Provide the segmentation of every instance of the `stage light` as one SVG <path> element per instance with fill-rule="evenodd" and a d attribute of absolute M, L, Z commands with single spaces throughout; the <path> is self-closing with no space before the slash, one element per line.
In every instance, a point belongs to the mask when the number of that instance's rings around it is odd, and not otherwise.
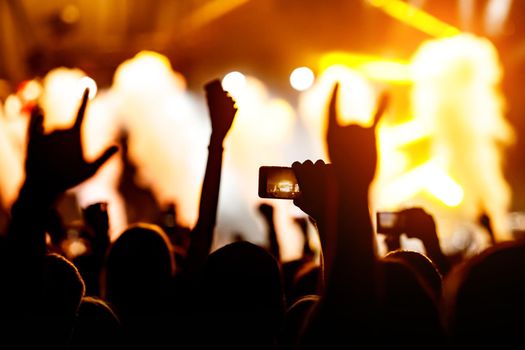
<path fill-rule="evenodd" d="M 300 67 L 293 70 L 290 76 L 290 83 L 293 88 L 298 91 L 302 91 L 306 90 L 312 86 L 315 79 L 314 73 L 310 68 L 306 67 Z"/>
<path fill-rule="evenodd" d="M 320 68 L 322 72 L 333 66 L 337 66 L 341 65 L 354 70 L 358 72 L 368 79 L 386 82 L 396 84 L 411 84 L 411 74 L 409 62 L 401 60 L 387 59 L 376 56 L 343 52 L 331 52 L 321 57 L 320 62 Z"/>
<path fill-rule="evenodd" d="M 66 6 L 65 6 L 60 13 L 60 19 L 65 23 L 72 24 L 77 22 L 80 18 L 80 11 L 79 9 L 76 5 L 70 4 Z"/>
<path fill-rule="evenodd" d="M 13 118 L 19 115 L 22 108 L 22 103 L 19 98 L 15 95 L 9 95 L 6 99 L 4 103 L 4 110 L 6 117 L 11 118 Z"/>
<path fill-rule="evenodd" d="M 96 96 L 97 92 L 97 85 L 95 81 L 91 78 L 87 76 L 83 76 L 79 81 L 82 91 L 83 91 L 87 88 L 89 88 L 89 99 L 91 100 Z"/>
<path fill-rule="evenodd" d="M 229 92 L 234 94 L 238 94 L 246 85 L 246 77 L 241 73 L 237 71 L 233 71 L 225 75 L 222 81 L 222 85 L 223 89 Z"/>
<path fill-rule="evenodd" d="M 461 33 L 460 30 L 451 25 L 448 24 L 410 4 L 400 0 L 368 0 L 368 3 L 373 6 L 379 8 L 392 17 L 425 33 L 437 38 L 453 36 Z"/>
<path fill-rule="evenodd" d="M 22 87 L 20 92 L 21 96 L 24 101 L 33 101 L 35 100 L 41 95 L 42 91 L 42 87 L 37 81 L 33 80 L 28 80 L 30 81 L 25 82 Z"/>

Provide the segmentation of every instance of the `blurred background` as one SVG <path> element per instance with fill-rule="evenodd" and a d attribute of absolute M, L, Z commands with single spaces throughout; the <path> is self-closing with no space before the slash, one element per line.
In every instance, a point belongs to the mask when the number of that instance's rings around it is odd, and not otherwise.
<path fill-rule="evenodd" d="M 386 90 L 391 93 L 391 106 L 380 127 L 381 163 L 373 190 L 374 210 L 396 210 L 409 205 L 423 205 L 436 215 L 445 250 L 477 251 L 491 242 L 477 216 L 488 212 L 498 239 L 509 239 L 525 229 L 525 167 L 522 161 L 525 101 L 520 95 L 525 63 L 524 2 L 515 0 L 285 0 L 76 0 L 0 0 L 0 196 L 4 213 L 1 225 L 23 178 L 23 156 L 28 105 L 37 101 L 46 109 L 46 130 L 71 124 L 83 87 L 90 86 L 93 96 L 83 132 L 87 158 L 94 157 L 109 144 L 121 143 L 121 153 L 91 180 L 72 191 L 59 207 L 66 223 L 79 218 L 81 208 L 98 201 L 108 201 L 114 239 L 128 222 L 145 221 L 164 223 L 168 216 L 186 228 L 194 225 L 210 130 L 202 85 L 217 77 L 238 102 L 239 114 L 226 145 L 216 248 L 240 236 L 258 243 L 266 242 L 265 227 L 258 212 L 257 177 L 259 165 L 289 165 L 296 160 L 327 158 L 323 140 L 325 104 L 335 80 L 342 83 L 340 111 L 345 122 L 369 123 L 379 95 Z M 273 200 L 285 261 L 300 255 L 301 235 L 292 218 L 305 216 L 287 200 Z"/>

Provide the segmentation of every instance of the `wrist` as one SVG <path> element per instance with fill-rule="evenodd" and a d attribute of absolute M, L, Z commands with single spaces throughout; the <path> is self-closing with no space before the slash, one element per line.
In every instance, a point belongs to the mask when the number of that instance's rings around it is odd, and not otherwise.
<path fill-rule="evenodd" d="M 59 196 L 54 191 L 49 188 L 51 187 L 44 184 L 40 184 L 36 182 L 29 179 L 26 179 L 21 188 L 18 197 L 17 201 L 21 202 L 27 205 L 34 207 L 45 208 L 53 206 L 53 203 L 55 203 Z"/>
<path fill-rule="evenodd" d="M 209 145 L 208 148 L 219 149 L 217 148 L 223 149 L 223 144 L 224 138 L 213 133 L 212 133 L 210 137 Z"/>

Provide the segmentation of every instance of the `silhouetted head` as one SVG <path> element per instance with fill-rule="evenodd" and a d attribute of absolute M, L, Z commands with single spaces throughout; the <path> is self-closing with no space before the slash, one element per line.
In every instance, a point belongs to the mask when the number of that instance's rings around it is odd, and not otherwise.
<path fill-rule="evenodd" d="M 382 334 L 397 337 L 403 337 L 411 335 L 415 337 L 427 337 L 429 341 L 435 341 L 442 340 L 444 335 L 438 308 L 429 290 L 424 285 L 414 272 L 409 265 L 397 259 L 389 258 L 384 258 L 381 265 L 384 278 L 382 310 Z"/>
<path fill-rule="evenodd" d="M 42 326 L 46 331 L 44 334 L 51 339 L 51 343 L 62 346 L 68 342 L 71 334 L 76 313 L 85 292 L 85 285 L 77 269 L 72 263 L 62 256 L 54 253 L 45 256 L 43 270 L 44 275 L 43 292 L 43 309 L 44 317 Z"/>
<path fill-rule="evenodd" d="M 111 349 L 119 346 L 121 328 L 119 319 L 107 303 L 100 299 L 92 297 L 84 297 L 81 302 L 80 306 L 77 313 L 71 344 L 71 349 L 87 349 L 106 348 Z"/>
<path fill-rule="evenodd" d="M 294 288 L 296 281 L 297 275 L 300 270 L 311 262 L 311 260 L 301 258 L 282 263 L 281 266 L 283 281 L 284 292 L 286 297 L 287 305 L 289 306 L 295 302 L 296 294 Z"/>
<path fill-rule="evenodd" d="M 280 336 L 280 344 L 279 348 L 286 349 L 295 349 L 300 347 L 300 339 L 306 327 L 316 305 L 318 304 L 320 297 L 316 295 L 308 295 L 300 298 L 287 309 L 285 317 L 283 329 Z"/>
<path fill-rule="evenodd" d="M 525 242 L 517 243 L 506 243 L 491 247 L 453 270 L 444 282 L 444 294 L 448 328 L 454 339 L 461 342 L 482 342 L 489 339 L 497 339 L 503 341 L 517 340 L 522 341 L 522 336 L 525 323 Z"/>
<path fill-rule="evenodd" d="M 280 271 L 277 261 L 264 249 L 248 242 L 234 242 L 219 249 L 210 255 L 202 272 L 202 278 L 199 290 L 198 308 L 205 319 L 204 324 L 208 338 L 204 341 L 212 341 L 211 344 L 219 344 L 225 346 L 265 347 L 270 344 L 274 345 L 284 314 L 284 299 L 282 289 Z"/>
<path fill-rule="evenodd" d="M 320 266 L 313 261 L 309 261 L 300 268 L 297 272 L 294 278 L 293 283 L 291 287 L 291 296 L 289 300 L 292 304 L 300 298 L 309 295 L 315 295 L 320 293 L 319 287 L 320 279 Z"/>
<path fill-rule="evenodd" d="M 407 264 L 417 275 L 431 292 L 436 301 L 440 300 L 442 288 L 442 276 L 433 262 L 426 256 L 420 253 L 414 251 L 400 250 L 395 250 L 387 254 L 384 258 L 391 259 L 397 259 Z"/>
<path fill-rule="evenodd" d="M 105 291 L 106 299 L 115 306 L 119 315 L 125 318 L 142 306 L 148 308 L 151 303 L 159 301 L 163 292 L 167 289 L 174 272 L 175 266 L 170 243 L 164 232 L 157 225 L 136 224 L 123 232 L 110 248 L 107 258 L 105 274 Z"/>

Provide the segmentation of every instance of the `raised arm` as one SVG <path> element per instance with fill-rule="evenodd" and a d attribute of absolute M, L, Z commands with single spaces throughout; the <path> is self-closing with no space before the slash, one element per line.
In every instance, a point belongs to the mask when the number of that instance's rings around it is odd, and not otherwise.
<path fill-rule="evenodd" d="M 447 275 L 451 268 L 451 264 L 447 256 L 442 252 L 439 239 L 437 234 L 436 225 L 433 217 L 424 210 L 425 209 L 415 207 L 402 210 L 400 214 L 404 216 L 405 226 L 404 231 L 407 236 L 413 238 L 417 238 L 421 240 L 425 248 L 427 256 L 434 262 L 443 276 Z"/>
<path fill-rule="evenodd" d="M 214 80 L 206 84 L 205 89 L 212 129 L 208 149 L 209 151 L 205 174 L 202 186 L 199 208 L 199 214 L 197 223 L 191 234 L 186 263 L 186 268 L 192 271 L 200 267 L 206 259 L 211 249 L 216 221 L 222 167 L 223 151 L 223 142 L 232 124 L 237 111 L 234 100 L 227 92 L 223 90 L 219 80 Z"/>
<path fill-rule="evenodd" d="M 327 142 L 330 159 L 333 167 L 336 192 L 334 209 L 325 213 L 325 226 L 332 227 L 327 229 L 324 242 L 326 286 L 316 316 L 312 319 L 311 328 L 318 341 L 333 342 L 343 341 L 351 337 L 358 337 L 375 328 L 377 320 L 375 311 L 378 305 L 378 292 L 377 261 L 374 234 L 369 212 L 368 189 L 375 175 L 377 158 L 375 127 L 386 106 L 386 99 L 382 98 L 378 107 L 372 127 L 366 128 L 357 125 L 341 126 L 337 120 L 338 83 L 334 88 L 328 110 L 328 119 Z M 328 219 L 331 214 L 335 219 Z M 353 332 L 350 336 L 349 329 Z"/>
<path fill-rule="evenodd" d="M 304 217 L 299 217 L 294 219 L 294 223 L 297 224 L 301 231 L 304 240 L 303 242 L 302 259 L 309 260 L 313 259 L 314 253 L 310 244 L 308 233 L 308 221 L 310 220 Z"/>
<path fill-rule="evenodd" d="M 79 184 L 93 175 L 117 150 L 116 146 L 109 147 L 93 162 L 86 161 L 83 155 L 81 143 L 81 127 L 87 103 L 88 91 L 86 89 L 74 124 L 70 129 L 57 130 L 49 134 L 43 133 L 43 115 L 40 109 L 33 110 L 29 127 L 25 166 L 26 178 L 18 197 L 12 208 L 12 212 L 8 235 L 13 264 L 11 267 L 12 279 L 8 285 L 13 293 L 13 300 L 9 300 L 16 305 L 15 316 L 23 319 L 23 334 L 32 334 L 33 339 L 40 339 L 38 336 L 42 330 L 39 326 L 43 318 L 42 309 L 43 303 L 41 299 L 43 288 L 43 261 L 46 253 L 45 236 L 45 228 L 47 215 L 58 199 L 66 190 Z"/>
<path fill-rule="evenodd" d="M 56 130 L 49 134 L 44 134 L 43 127 L 43 112 L 36 106 L 32 112 L 28 133 L 28 142 L 25 166 L 26 178 L 20 191 L 19 196 L 12 209 L 12 219 L 10 224 L 9 233 L 10 240 L 14 243 L 22 243 L 24 253 L 31 249 L 34 253 L 43 254 L 45 247 L 44 227 L 46 214 L 54 205 L 59 197 L 67 190 L 81 183 L 91 177 L 117 150 L 117 146 L 112 146 L 107 149 L 92 163 L 85 160 L 82 149 L 81 128 L 87 105 L 89 92 L 86 88 L 73 126 L 68 129 Z"/>
<path fill-rule="evenodd" d="M 386 98 L 382 97 L 374 117 L 372 127 L 366 128 L 356 125 L 341 126 L 337 119 L 338 86 L 336 84 L 329 107 L 329 121 L 327 135 L 327 140 L 329 155 L 334 168 L 336 181 L 339 194 L 337 204 L 337 231 L 333 267 L 329 273 L 330 279 L 327 283 L 327 299 L 333 298 L 336 305 L 340 302 L 349 305 L 355 317 L 366 317 L 373 308 L 374 298 L 376 294 L 376 257 L 374 233 L 370 217 L 368 195 L 369 187 L 375 175 L 377 159 L 375 128 L 386 107 Z"/>
<path fill-rule="evenodd" d="M 265 203 L 261 203 L 258 208 L 265 221 L 268 228 L 268 248 L 269 252 L 273 255 L 278 262 L 281 263 L 281 258 L 279 241 L 278 241 L 276 229 L 274 219 L 274 208 L 272 205 Z"/>

